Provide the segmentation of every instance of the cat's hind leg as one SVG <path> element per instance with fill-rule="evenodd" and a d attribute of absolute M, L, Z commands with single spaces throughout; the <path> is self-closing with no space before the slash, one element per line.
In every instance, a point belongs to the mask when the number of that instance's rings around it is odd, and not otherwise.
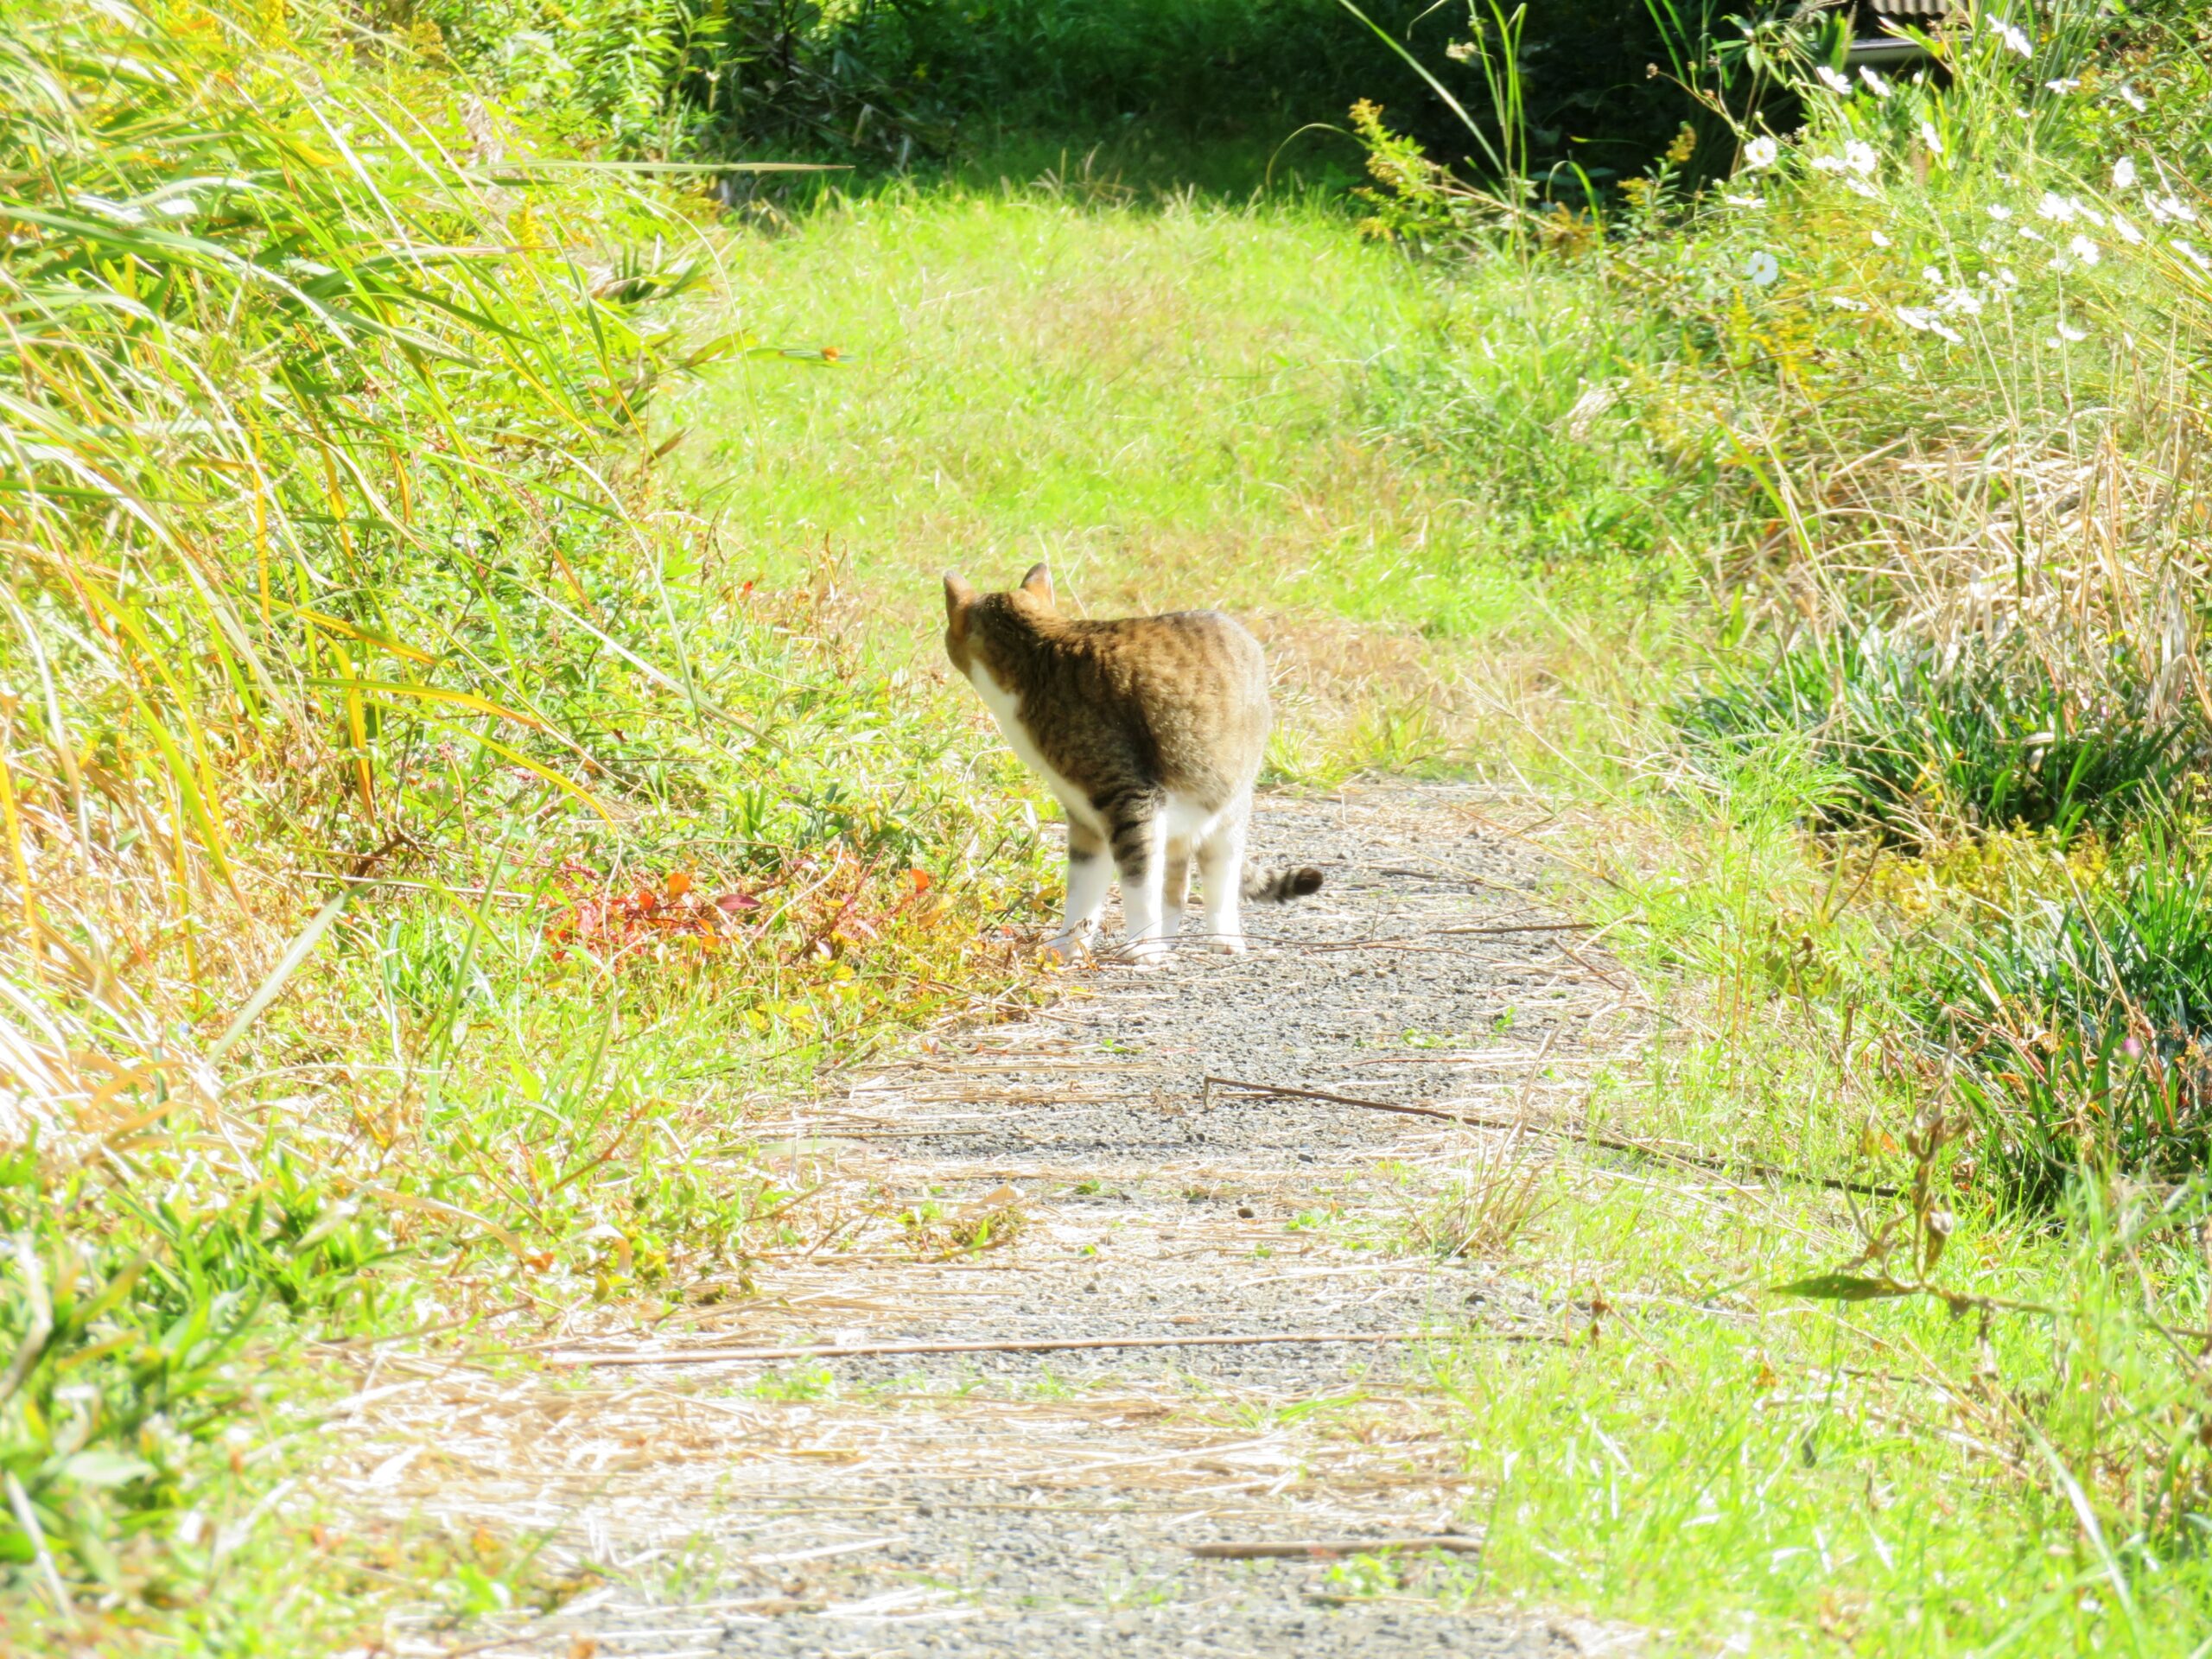
<path fill-rule="evenodd" d="M 1163 883 L 1161 936 L 1172 939 L 1181 932 L 1186 911 L 1192 867 L 1192 849 L 1191 842 L 1179 838 L 1171 826 L 1166 842 L 1166 860 Z"/>
<path fill-rule="evenodd" d="M 1230 954 L 1242 954 L 1245 950 L 1240 909 L 1249 806 L 1242 804 L 1222 814 L 1197 845 L 1197 859 L 1203 893 L 1205 944 L 1209 950 Z"/>
<path fill-rule="evenodd" d="M 1108 859 L 1105 837 L 1096 830 L 1070 818 L 1067 828 L 1068 865 L 1064 929 L 1044 947 L 1058 962 L 1072 960 L 1088 943 L 1112 879 L 1113 868 Z"/>
<path fill-rule="evenodd" d="M 1134 791 L 1108 802 L 1097 803 L 1109 825 L 1109 839 L 1120 878 L 1128 951 L 1140 965 L 1156 965 L 1172 946 L 1164 935 L 1167 836 L 1163 800 L 1154 792 Z"/>

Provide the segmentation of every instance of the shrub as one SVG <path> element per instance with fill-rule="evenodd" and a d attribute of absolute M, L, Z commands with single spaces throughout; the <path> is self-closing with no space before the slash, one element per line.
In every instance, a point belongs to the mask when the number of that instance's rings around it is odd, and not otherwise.
<path fill-rule="evenodd" d="M 2212 882 L 2202 863 L 2202 847 L 2164 833 L 2150 833 L 2108 876 L 2055 897 L 2024 894 L 1980 906 L 1914 968 L 1901 1004 L 1959 1069 L 1951 1083 L 1977 1128 L 1974 1158 L 2008 1197 L 2037 1205 L 2052 1202 L 2082 1166 L 2164 1180 L 2181 1180 L 2204 1169 L 2212 1154 Z"/>
<path fill-rule="evenodd" d="M 2201 724 L 2187 712 L 2148 713 L 2139 684 L 2084 708 L 2044 661 L 2018 643 L 1967 644 L 1947 658 L 1936 646 L 1911 647 L 1872 630 L 1821 650 L 1808 644 L 1789 645 L 1757 664 L 1724 671 L 1670 710 L 1677 728 L 1698 742 L 1744 751 L 1781 741 L 1803 744 L 1811 760 L 1833 770 L 1834 786 L 1823 801 L 1820 821 L 1827 827 L 1873 828 L 1893 840 L 1924 844 L 1983 829 L 2024 828 L 2069 835 L 2086 824 L 2112 825 L 2164 798 L 2202 747 Z"/>

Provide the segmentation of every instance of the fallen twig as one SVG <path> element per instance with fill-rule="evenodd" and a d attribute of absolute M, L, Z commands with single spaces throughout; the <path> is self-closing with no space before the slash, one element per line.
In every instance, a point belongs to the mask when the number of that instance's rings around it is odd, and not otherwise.
<path fill-rule="evenodd" d="M 1436 936 L 1485 936 L 1530 932 L 1594 931 L 1594 925 L 1578 922 L 1559 922 L 1544 924 L 1498 925 L 1437 928 L 1430 931 Z"/>
<path fill-rule="evenodd" d="M 1486 1331 L 1431 1332 L 1312 1332 L 1166 1335 L 1133 1337 L 810 1344 L 789 1346 L 668 1351 L 658 1353 L 570 1351 L 547 1356 L 550 1365 L 620 1366 L 767 1361 L 887 1356 L 922 1356 L 993 1352 L 1020 1353 L 1122 1349 L 1311 1344 L 1404 1343 L 1467 1338 L 1508 1342 L 1558 1342 L 1563 1339 L 1549 1333 Z"/>
<path fill-rule="evenodd" d="M 1455 1534 L 1388 1538 L 1344 1538 L 1287 1541 L 1236 1541 L 1188 1545 L 1188 1553 L 1198 1558 L 1225 1560 L 1284 1559 L 1334 1559 L 1344 1555 L 1435 1550 L 1463 1554 L 1478 1553 L 1482 1547 L 1481 1540 Z"/>
<path fill-rule="evenodd" d="M 1752 1174 L 1874 1197 L 1895 1198 L 1901 1189 L 1888 1184 L 1855 1181 L 1847 1178 L 1797 1171 L 1751 1160 L 1726 1160 L 1696 1152 L 1682 1151 L 1591 1130 L 1577 1130 L 1501 1119 L 1471 1116 L 1427 1105 L 1380 1101 L 1332 1092 L 1206 1075 L 1202 1079 L 1202 1090 L 1224 1087 L 1251 1094 L 1308 1099 L 1357 1106 L 1373 1110 L 1437 1119 L 1468 1126 L 1497 1128 L 1521 1128 L 1556 1140 L 1578 1140 L 1611 1150 L 1679 1162 L 1725 1173 Z"/>

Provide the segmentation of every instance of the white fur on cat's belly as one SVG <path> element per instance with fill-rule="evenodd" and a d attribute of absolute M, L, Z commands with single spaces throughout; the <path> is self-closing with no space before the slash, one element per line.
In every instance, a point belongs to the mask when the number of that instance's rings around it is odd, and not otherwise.
<path fill-rule="evenodd" d="M 1180 923 L 1180 915 L 1163 915 L 1158 896 L 1164 877 L 1165 853 L 1168 845 L 1184 846 L 1195 856 L 1197 849 L 1211 838 L 1238 802 L 1211 810 L 1171 791 L 1166 800 L 1164 836 L 1147 872 L 1150 894 L 1122 894 L 1129 942 L 1160 941 Z M 1058 773 L 1039 752 L 1020 717 L 1019 697 L 1001 686 L 980 661 L 970 661 L 967 675 L 1018 759 L 1043 779 L 1073 823 L 1081 824 L 1105 839 L 1109 829 L 1081 791 Z M 1088 934 L 1089 920 L 1078 922 L 1071 915 L 1070 926 L 1051 944 L 1055 954 L 1066 960 L 1077 934 Z M 1241 868 L 1233 866 L 1223 873 L 1229 896 L 1230 943 L 1235 943 L 1235 895 L 1242 878 Z M 1220 913 L 1211 889 L 1205 898 L 1210 923 Z"/>
<path fill-rule="evenodd" d="M 1081 791 L 1058 774 L 1034 746 L 1019 716 L 1019 698 L 1001 688 L 981 662 L 971 659 L 967 674 L 1017 758 L 1043 779 L 1071 820 L 1103 835 L 1106 828 Z"/>

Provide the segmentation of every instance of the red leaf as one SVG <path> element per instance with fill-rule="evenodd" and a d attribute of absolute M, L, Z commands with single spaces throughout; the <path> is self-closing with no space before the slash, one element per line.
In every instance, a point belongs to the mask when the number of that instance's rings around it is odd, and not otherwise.
<path fill-rule="evenodd" d="M 916 893 L 919 893 L 927 890 L 932 884 L 932 879 L 926 872 L 918 868 L 912 868 L 906 873 Z"/>
<path fill-rule="evenodd" d="M 681 871 L 676 871 L 668 875 L 666 886 L 668 894 L 671 899 L 679 898 L 690 892 L 693 885 L 693 879 L 690 874 Z"/>
<path fill-rule="evenodd" d="M 760 909 L 760 901 L 747 893 L 734 891 L 721 894 L 713 900 L 714 907 L 726 915 L 735 915 L 741 912 Z"/>

